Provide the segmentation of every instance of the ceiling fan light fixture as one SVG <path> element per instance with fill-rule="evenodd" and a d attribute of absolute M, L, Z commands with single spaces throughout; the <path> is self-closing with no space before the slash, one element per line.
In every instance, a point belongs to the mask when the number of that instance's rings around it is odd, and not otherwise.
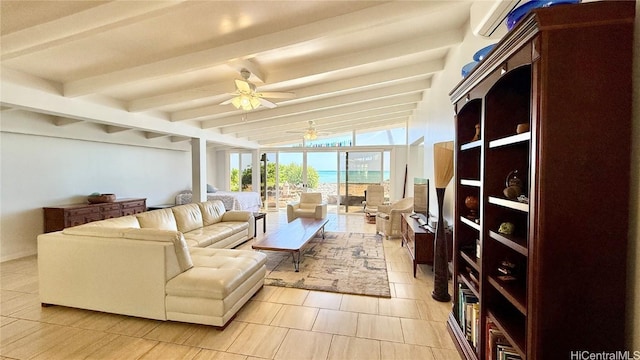
<path fill-rule="evenodd" d="M 305 140 L 315 140 L 317 137 L 317 133 L 315 129 L 308 129 L 304 134 L 303 136 Z"/>
<path fill-rule="evenodd" d="M 235 97 L 231 100 L 231 104 L 238 109 L 241 109 L 245 111 L 249 111 L 257 108 L 261 105 L 260 101 L 257 97 L 245 94 L 240 95 Z"/>

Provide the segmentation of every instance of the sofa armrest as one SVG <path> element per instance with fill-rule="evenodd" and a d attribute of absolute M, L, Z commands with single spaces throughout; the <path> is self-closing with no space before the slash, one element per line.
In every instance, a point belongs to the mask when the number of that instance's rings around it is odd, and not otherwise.
<path fill-rule="evenodd" d="M 39 296 L 42 303 L 53 304 L 162 320 L 166 320 L 165 305 L 165 282 L 180 272 L 177 262 L 167 263 L 167 258 L 176 261 L 172 242 L 146 241 L 139 241 L 122 238 L 109 238 L 88 236 L 66 235 L 60 232 L 39 235 L 37 239 L 38 245 Z"/>
<path fill-rule="evenodd" d="M 321 204 L 316 206 L 315 209 L 315 218 L 318 219 L 323 219 L 326 217 L 327 213 L 327 203 L 323 203 Z"/>
<path fill-rule="evenodd" d="M 389 214 L 392 208 L 392 205 L 388 204 L 386 205 L 378 205 L 378 213 L 384 213 Z"/>
<path fill-rule="evenodd" d="M 292 203 L 288 203 L 287 206 L 287 218 L 288 222 L 290 222 L 294 220 L 296 216 L 295 214 L 295 210 L 299 209 L 300 205 L 300 203 L 298 202 L 294 202 Z"/>
<path fill-rule="evenodd" d="M 244 221 L 249 222 L 253 216 L 252 212 L 248 211 L 238 210 L 229 210 L 224 213 L 221 221 Z"/>

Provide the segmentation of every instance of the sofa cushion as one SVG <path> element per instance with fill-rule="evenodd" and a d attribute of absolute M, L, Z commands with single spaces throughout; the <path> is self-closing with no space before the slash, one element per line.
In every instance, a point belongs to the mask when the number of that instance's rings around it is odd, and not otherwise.
<path fill-rule="evenodd" d="M 163 230 L 147 228 L 141 229 L 130 229 L 124 233 L 124 238 L 135 240 L 155 241 L 162 242 L 172 242 L 174 245 L 176 255 L 181 271 L 185 271 L 193 267 L 191 256 L 189 252 L 187 244 L 181 232 L 170 230 Z"/>
<path fill-rule="evenodd" d="M 136 215 L 141 228 L 151 228 L 165 230 L 178 230 L 176 221 L 172 211 L 169 207 L 166 209 L 162 209 L 145 212 L 137 214 Z"/>
<path fill-rule="evenodd" d="M 167 282 L 166 289 L 167 295 L 190 297 L 198 297 L 216 299 L 223 299 L 240 286 L 266 263 L 266 254 L 245 250 L 198 248 L 189 248 L 194 263 L 194 267 Z"/>
<path fill-rule="evenodd" d="M 315 210 L 317 204 L 301 203 L 299 205 L 299 209 L 308 210 Z"/>
<path fill-rule="evenodd" d="M 178 230 L 184 233 L 197 229 L 202 228 L 203 224 L 202 214 L 200 208 L 197 204 L 192 203 L 178 206 L 171 208 L 172 211 L 175 218 Z"/>
<path fill-rule="evenodd" d="M 304 209 L 300 208 L 300 209 L 293 210 L 295 214 L 303 216 L 314 216 L 315 214 L 315 208 L 313 209 Z"/>
<path fill-rule="evenodd" d="M 115 218 L 111 218 L 99 221 L 92 222 L 85 224 L 87 226 L 117 228 L 140 228 L 140 225 L 135 215 L 129 215 Z"/>
<path fill-rule="evenodd" d="M 217 223 L 221 221 L 226 211 L 223 202 L 219 200 L 215 200 L 211 201 L 197 203 L 201 210 L 203 222 L 203 226 L 208 226 Z"/>
<path fill-rule="evenodd" d="M 88 236 L 96 237 L 113 238 L 120 238 L 124 237 L 124 233 L 131 228 L 117 228 L 97 226 L 89 226 L 91 223 L 68 228 L 66 228 L 62 231 L 65 235 Z"/>
<path fill-rule="evenodd" d="M 224 239 L 230 236 L 234 233 L 231 228 L 224 226 L 218 226 L 223 223 L 219 223 L 213 225 L 198 229 L 192 231 L 184 234 L 187 244 L 191 247 L 206 247 L 214 243 Z"/>

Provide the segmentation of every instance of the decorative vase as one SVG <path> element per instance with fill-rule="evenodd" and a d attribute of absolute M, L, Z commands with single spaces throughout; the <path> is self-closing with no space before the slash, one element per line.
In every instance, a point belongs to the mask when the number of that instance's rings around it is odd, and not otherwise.
<path fill-rule="evenodd" d="M 451 300 L 451 296 L 448 292 L 448 279 L 449 275 L 448 262 L 448 257 L 445 231 L 444 226 L 443 207 L 445 188 L 436 188 L 437 201 L 438 205 L 438 219 L 434 241 L 434 264 L 433 268 L 434 274 L 434 289 L 432 292 L 432 298 L 437 301 L 443 302 L 447 302 Z"/>
<path fill-rule="evenodd" d="M 477 213 L 479 207 L 478 198 L 475 196 L 470 196 L 472 195 L 465 197 L 465 203 L 464 201 L 465 206 L 469 209 L 470 214 L 467 217 L 470 219 L 474 220 L 478 218 Z"/>

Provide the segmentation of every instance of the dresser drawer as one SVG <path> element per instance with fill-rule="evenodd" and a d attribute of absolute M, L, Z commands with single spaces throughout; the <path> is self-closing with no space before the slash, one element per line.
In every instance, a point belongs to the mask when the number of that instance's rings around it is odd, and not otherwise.
<path fill-rule="evenodd" d="M 103 212 L 108 212 L 116 210 L 119 211 L 121 207 L 121 204 L 115 203 L 108 203 L 106 204 L 101 204 L 100 206 L 100 210 Z"/>
<path fill-rule="evenodd" d="M 122 216 L 126 216 L 141 213 L 146 211 L 146 206 L 136 206 L 138 207 L 134 207 L 124 208 L 122 210 Z"/>
<path fill-rule="evenodd" d="M 84 215 L 99 214 L 100 212 L 100 208 L 96 206 L 93 206 L 89 207 L 85 207 L 79 208 L 67 209 L 67 216 L 72 217 L 80 216 Z"/>
<path fill-rule="evenodd" d="M 65 228 L 76 226 L 84 224 L 95 221 L 102 220 L 102 216 L 99 211 L 94 213 L 84 214 L 67 217 L 65 221 Z"/>
<path fill-rule="evenodd" d="M 120 217 L 122 213 L 119 208 L 118 210 L 105 211 L 100 215 L 102 215 L 101 219 L 105 219 L 114 218 Z"/>
<path fill-rule="evenodd" d="M 122 209 L 125 209 L 139 207 L 144 208 L 145 206 L 145 200 L 137 200 L 133 201 L 124 202 L 120 205 L 122 205 Z"/>

